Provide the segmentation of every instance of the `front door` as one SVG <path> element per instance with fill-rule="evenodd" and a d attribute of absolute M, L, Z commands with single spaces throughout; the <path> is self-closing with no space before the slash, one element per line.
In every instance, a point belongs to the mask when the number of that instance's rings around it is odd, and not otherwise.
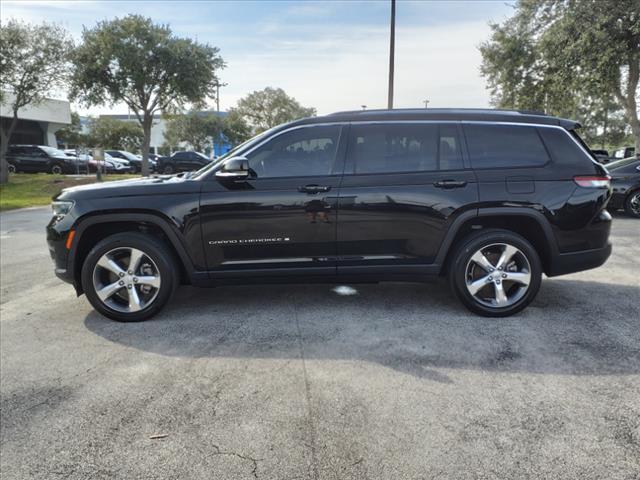
<path fill-rule="evenodd" d="M 337 191 L 343 166 L 340 144 L 342 127 L 338 125 L 324 126 L 307 125 L 293 128 L 272 137 L 245 154 L 249 162 L 251 176 L 247 181 L 233 182 L 213 178 L 204 185 L 201 198 L 201 225 L 208 266 L 213 277 L 314 274 L 321 275 L 335 274 Z"/>
<path fill-rule="evenodd" d="M 338 274 L 430 274 L 428 266 L 435 262 L 438 251 L 450 224 L 464 208 L 475 208 L 478 196 L 476 179 L 473 171 L 465 166 L 460 129 L 457 123 L 413 123 L 392 122 L 388 123 L 353 123 L 350 129 L 346 155 L 345 173 L 340 190 L 339 209 L 340 221 L 337 232 L 339 264 Z"/>

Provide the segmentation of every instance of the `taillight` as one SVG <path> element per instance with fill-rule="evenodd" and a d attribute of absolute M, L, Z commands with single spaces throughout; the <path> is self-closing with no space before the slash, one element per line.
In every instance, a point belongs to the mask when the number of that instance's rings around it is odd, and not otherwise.
<path fill-rule="evenodd" d="M 594 188 L 609 187 L 611 178 L 610 176 L 575 176 L 574 179 L 575 182 L 578 186 L 588 188 Z"/>

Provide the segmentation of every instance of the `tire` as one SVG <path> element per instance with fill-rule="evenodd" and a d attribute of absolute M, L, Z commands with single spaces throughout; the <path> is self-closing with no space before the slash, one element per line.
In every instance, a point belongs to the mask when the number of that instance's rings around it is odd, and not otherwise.
<path fill-rule="evenodd" d="M 174 169 L 172 165 L 167 165 L 163 167 L 163 173 L 166 174 L 172 174 L 174 173 Z"/>
<path fill-rule="evenodd" d="M 62 166 L 58 164 L 54 164 L 51 168 L 51 173 L 54 174 L 59 174 L 57 175 L 63 174 L 63 170 Z"/>
<path fill-rule="evenodd" d="M 126 232 L 112 235 L 97 243 L 87 256 L 82 267 L 81 276 L 82 287 L 89 301 L 95 309 L 104 316 L 116 321 L 131 322 L 147 320 L 159 312 L 170 299 L 178 286 L 179 279 L 176 273 L 179 271 L 172 252 L 163 242 L 152 236 L 135 232 Z M 137 258 L 136 266 L 129 269 L 129 264 L 134 251 Z"/>
<path fill-rule="evenodd" d="M 628 215 L 636 218 L 640 218 L 640 190 L 637 190 L 630 193 L 627 197 L 625 201 L 624 207 L 625 211 Z"/>
<path fill-rule="evenodd" d="M 8 164 L 8 172 L 12 174 L 13 174 L 17 173 L 17 169 L 15 165 L 11 164 Z"/>
<path fill-rule="evenodd" d="M 453 254 L 449 276 L 450 286 L 465 307 L 476 314 L 489 317 L 505 317 L 518 313 L 533 301 L 540 288 L 542 273 L 542 267 L 538 253 L 528 241 L 516 233 L 505 230 L 491 229 L 471 234 L 461 242 Z M 503 254 L 508 260 L 501 264 Z"/>

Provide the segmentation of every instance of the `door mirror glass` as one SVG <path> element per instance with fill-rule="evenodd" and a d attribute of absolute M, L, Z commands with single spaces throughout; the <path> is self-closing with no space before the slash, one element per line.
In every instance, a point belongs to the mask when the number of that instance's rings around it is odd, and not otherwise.
<path fill-rule="evenodd" d="M 249 178 L 249 161 L 244 157 L 233 157 L 225 161 L 221 169 L 216 172 L 216 177 L 224 179 L 234 179 L 239 180 Z"/>

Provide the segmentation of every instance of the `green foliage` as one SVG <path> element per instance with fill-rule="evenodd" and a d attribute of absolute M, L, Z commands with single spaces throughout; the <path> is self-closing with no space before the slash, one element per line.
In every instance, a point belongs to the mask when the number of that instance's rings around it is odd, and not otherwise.
<path fill-rule="evenodd" d="M 35 105 L 42 101 L 48 93 L 66 85 L 68 68 L 69 53 L 73 45 L 72 41 L 67 32 L 60 26 L 44 23 L 37 25 L 32 25 L 16 20 L 11 19 L 0 23 L 0 103 L 13 114 L 12 120 L 0 128 L 0 183 L 4 183 L 8 180 L 7 165 L 5 155 L 17 122 L 18 110 L 28 105 Z"/>
<path fill-rule="evenodd" d="M 313 116 L 316 114 L 316 109 L 304 107 L 294 98 L 287 95 L 282 89 L 268 87 L 261 91 L 254 91 L 239 101 L 235 113 L 246 119 L 256 134 L 283 123 L 306 117 Z"/>
<path fill-rule="evenodd" d="M 189 148 L 202 152 L 211 145 L 214 139 L 219 139 L 222 132 L 223 121 L 219 116 L 212 114 L 204 114 L 197 112 L 192 112 L 185 115 L 177 115 L 172 117 L 168 122 L 164 135 L 166 144 L 175 149 L 182 143 L 186 143 Z"/>
<path fill-rule="evenodd" d="M 232 109 L 224 119 L 223 126 L 223 135 L 231 145 L 237 145 L 249 139 L 252 135 L 252 131 L 251 127 L 243 117 L 236 111 Z"/>
<path fill-rule="evenodd" d="M 133 111 L 143 128 L 144 140 L 141 149 L 143 153 L 143 173 L 148 174 L 147 161 L 153 115 L 159 111 L 166 113 L 190 105 L 202 105 L 207 97 L 213 95 L 217 79 L 215 71 L 224 67 L 218 48 L 174 36 L 168 26 L 154 24 L 151 19 L 136 15 L 128 16 L 98 23 L 96 27 L 83 30 L 83 44 L 73 53 L 75 67 L 72 78 L 72 97 L 88 105 L 114 104 L 122 101 Z"/>
<path fill-rule="evenodd" d="M 124 150 L 134 152 L 140 150 L 144 134 L 142 128 L 138 123 L 130 121 L 123 121 L 105 117 L 101 117 L 90 120 L 90 124 L 87 144 L 92 147 L 101 147 L 105 149 L 111 149 Z"/>
<path fill-rule="evenodd" d="M 231 113 L 225 117 L 221 117 L 212 113 L 196 112 L 191 112 L 184 115 L 177 115 L 170 117 L 164 134 L 165 142 L 164 146 L 170 150 L 182 149 L 181 144 L 186 143 L 188 148 L 203 152 L 207 150 L 213 142 L 223 137 L 233 145 L 243 142 L 251 137 L 251 127 L 235 112 Z"/>
<path fill-rule="evenodd" d="M 596 1 L 550 0 L 520 0 L 516 6 L 514 15 L 502 24 L 492 24 L 492 38 L 481 45 L 480 50 L 483 56 L 482 73 L 487 79 L 494 104 L 504 108 L 544 110 L 552 114 L 577 118 L 594 132 L 603 131 L 606 117 L 615 119 L 609 126 L 615 126 L 614 137 L 625 136 L 625 127 L 620 129 L 618 120 L 623 112 L 636 140 L 640 144 L 640 123 L 638 119 L 638 83 L 640 72 L 640 2 L 636 0 L 600 0 Z"/>
<path fill-rule="evenodd" d="M 69 147 L 83 145 L 87 142 L 86 136 L 82 134 L 82 128 L 79 114 L 76 112 L 71 112 L 71 124 L 55 132 L 56 137 L 58 141 Z"/>

